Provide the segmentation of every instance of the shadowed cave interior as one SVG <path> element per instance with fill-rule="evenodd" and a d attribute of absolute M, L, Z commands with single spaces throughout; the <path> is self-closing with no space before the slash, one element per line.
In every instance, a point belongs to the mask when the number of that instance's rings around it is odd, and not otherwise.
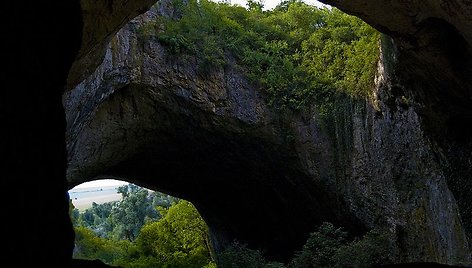
<path fill-rule="evenodd" d="M 307 174 L 303 174 L 298 167 L 297 156 L 282 142 L 258 138 L 255 131 L 251 137 L 246 133 L 236 133 L 222 129 L 214 129 L 200 126 L 215 119 L 212 115 L 197 109 L 183 112 L 175 110 L 169 103 L 176 103 L 178 99 L 155 104 L 149 97 L 139 95 L 148 92 L 136 86 L 130 86 L 112 95 L 97 113 L 96 117 L 106 129 L 114 127 L 113 123 L 106 122 L 127 121 L 123 117 L 133 117 L 136 123 L 135 128 L 146 128 L 145 132 L 139 132 L 140 137 L 128 136 L 132 143 L 136 140 L 145 141 L 142 145 L 137 146 L 136 153 L 126 156 L 124 160 L 110 166 L 95 177 L 89 175 L 92 179 L 103 178 L 113 178 L 127 181 L 149 189 L 169 194 L 192 202 L 210 227 L 210 233 L 215 250 L 219 251 L 236 239 L 266 253 L 268 258 L 281 261 L 286 261 L 293 257 L 293 252 L 301 249 L 309 234 L 325 221 L 344 227 L 350 234 L 358 236 L 366 232 L 366 228 L 345 210 L 342 206 L 319 185 L 313 182 Z M 121 107 L 134 107 L 132 115 L 123 115 Z M 150 128 L 143 126 L 149 120 L 159 123 Z M 105 152 L 108 145 L 112 151 L 116 144 L 112 141 L 104 144 Z M 133 106 L 134 100 L 150 100 L 140 101 L 138 106 Z M 104 118 L 114 118 L 114 120 L 104 120 Z M 230 122 L 237 125 L 244 123 Z M 82 171 L 86 174 L 93 174 L 86 171 Z"/>

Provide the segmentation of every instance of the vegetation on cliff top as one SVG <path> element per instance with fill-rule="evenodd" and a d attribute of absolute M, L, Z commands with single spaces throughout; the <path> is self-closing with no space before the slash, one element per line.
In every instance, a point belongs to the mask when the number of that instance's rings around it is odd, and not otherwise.
<path fill-rule="evenodd" d="M 268 92 L 270 104 L 277 108 L 288 107 L 298 109 L 314 102 L 322 103 L 338 92 L 346 93 L 352 97 L 367 96 L 372 88 L 379 52 L 379 33 L 357 18 L 346 14 L 335 8 L 318 8 L 296 0 L 284 1 L 272 10 L 264 11 L 261 4 L 255 1 L 249 1 L 248 8 L 221 2 L 217 3 L 207 0 L 188 0 L 186 5 L 180 0 L 174 0 L 174 17 L 160 17 L 140 28 L 141 36 L 149 38 L 155 37 L 175 55 L 195 57 L 200 72 L 204 73 L 227 64 L 229 59 L 234 58 L 237 65 L 242 68 L 249 79 Z"/>

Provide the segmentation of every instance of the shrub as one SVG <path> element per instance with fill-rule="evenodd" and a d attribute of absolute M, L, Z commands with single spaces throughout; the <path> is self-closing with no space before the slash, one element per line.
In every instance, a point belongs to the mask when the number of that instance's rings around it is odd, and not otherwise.
<path fill-rule="evenodd" d="M 319 268 L 346 267 L 354 267 L 356 268 L 369 267 L 380 264 L 387 264 L 392 262 L 392 244 L 385 234 L 375 229 L 368 232 L 360 239 L 356 239 L 348 243 L 347 234 L 342 228 L 337 228 L 330 223 L 323 223 L 316 232 L 311 233 L 306 243 L 303 248 L 292 260 L 289 265 L 290 268 L 302 268 L 315 267 Z"/>
<path fill-rule="evenodd" d="M 260 250 L 256 250 L 248 248 L 245 244 L 241 244 L 236 241 L 222 252 L 223 253 L 218 254 L 217 259 L 218 267 L 221 268 L 279 268 L 284 268 L 284 264 L 280 263 L 267 261 Z"/>
<path fill-rule="evenodd" d="M 191 55 L 197 59 L 197 69 L 202 75 L 227 64 L 227 55 L 231 55 L 244 70 L 248 79 L 267 93 L 269 104 L 278 109 L 300 109 L 314 103 L 322 103 L 327 99 L 319 95 L 333 94 L 337 91 L 353 97 L 362 97 L 368 95 L 373 86 L 379 52 L 379 33 L 359 19 L 343 13 L 335 8 L 322 9 L 297 1 L 285 1 L 273 10 L 263 12 L 258 1 L 251 1 L 248 9 L 222 2 L 218 3 L 207 0 L 188 0 L 188 5 L 177 4 L 184 0 L 175 0 L 180 16 L 173 18 L 160 18 L 143 26 L 139 33 L 147 38 L 155 37 L 176 56 Z"/>

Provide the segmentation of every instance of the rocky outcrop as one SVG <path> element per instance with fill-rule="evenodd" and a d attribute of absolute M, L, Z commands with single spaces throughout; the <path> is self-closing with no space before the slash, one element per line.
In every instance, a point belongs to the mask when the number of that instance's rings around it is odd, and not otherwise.
<path fill-rule="evenodd" d="M 471 112 L 468 69 L 459 68 L 456 56 L 462 57 L 464 68 L 470 61 L 469 46 L 464 36 L 442 20 L 427 20 L 414 31 L 405 25 L 388 32 L 394 39 L 385 38 L 373 99 L 362 101 L 344 98 L 333 121 L 327 121 L 317 114 L 317 106 L 300 113 L 274 111 L 267 105 L 264 93 L 249 83 L 242 72 L 231 64 L 208 74 L 199 74 L 193 57 L 180 58 L 172 56 L 156 40 L 139 38 L 136 31 L 143 22 L 168 13 L 171 7 L 161 4 L 128 24 L 111 39 L 102 62 L 95 71 L 64 96 L 68 124 L 67 135 L 69 158 L 68 179 L 72 186 L 94 178 L 115 177 L 188 199 L 196 205 L 210 226 L 217 250 L 235 238 L 268 251 L 274 258 L 288 258 L 304 241 L 308 232 L 313 231 L 321 221 L 330 221 L 344 226 L 353 233 L 360 234 L 371 228 L 380 227 L 391 236 L 395 258 L 399 262 L 428 261 L 453 264 L 470 264 L 470 251 L 468 242 L 467 185 L 470 181 L 472 152 L 470 135 L 456 132 L 458 115 L 467 123 Z M 387 27 L 382 18 L 374 19 L 379 6 L 357 14 L 381 29 L 380 25 Z M 358 7 L 340 1 L 342 7 L 355 13 Z M 440 43 L 445 38 L 452 42 L 454 51 Z M 428 42 L 410 42 L 415 38 Z"/>
<path fill-rule="evenodd" d="M 425 30 L 431 22 L 436 21 L 442 24 L 447 24 L 465 39 L 469 45 L 472 44 L 472 22 L 471 18 L 472 10 L 472 4 L 467 0 L 436 1 L 430 0 L 423 1 L 415 0 L 406 1 L 398 0 L 382 0 L 378 1 L 360 0 L 347 1 L 337 0 L 321 0 L 321 2 L 337 7 L 346 12 L 361 18 L 380 31 L 386 33 L 395 38 L 398 46 L 405 48 L 410 48 L 428 45 L 428 37 L 424 35 Z M 441 30 L 439 26 L 431 30 L 437 32 Z"/>
<path fill-rule="evenodd" d="M 142 0 L 138 1 L 118 0 L 97 1 L 91 0 L 80 0 L 80 4 L 82 12 L 83 22 L 81 48 L 73 64 L 69 73 L 66 88 L 69 89 L 73 87 L 94 71 L 102 61 L 107 44 L 117 31 L 132 19 L 138 15 L 143 13 L 149 9 L 151 5 L 155 3 L 155 0 Z"/>
<path fill-rule="evenodd" d="M 322 1 L 336 6 L 348 13 L 358 16 L 381 31 L 391 36 L 394 42 L 386 54 L 394 53 L 392 59 L 384 63 L 389 68 L 387 81 L 392 86 L 380 92 L 385 96 L 380 98 L 393 111 L 408 103 L 419 117 L 423 134 L 429 141 L 449 188 L 452 192 L 459 207 L 461 219 L 469 238 L 472 232 L 472 217 L 470 193 L 471 188 L 472 138 L 472 61 L 471 47 L 472 41 L 472 6 L 469 1 L 366 1 L 362 0 L 348 1 Z"/>

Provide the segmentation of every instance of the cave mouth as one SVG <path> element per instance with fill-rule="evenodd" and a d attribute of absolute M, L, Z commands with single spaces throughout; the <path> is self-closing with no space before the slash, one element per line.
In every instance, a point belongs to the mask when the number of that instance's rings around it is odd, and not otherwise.
<path fill-rule="evenodd" d="M 145 81 L 127 80 L 128 71 L 134 72 L 132 66 L 125 65 L 100 67 L 97 72 L 107 70 L 97 81 L 87 80 L 93 84 L 89 90 L 86 83 L 66 94 L 79 94 L 77 106 L 66 106 L 68 126 L 68 146 L 69 156 L 68 179 L 71 184 L 77 184 L 91 178 L 109 177 L 122 178 L 133 178 L 133 182 L 150 189 L 168 193 L 190 200 L 198 208 L 210 227 L 210 233 L 215 250 L 220 251 L 234 239 L 240 240 L 253 248 L 261 249 L 275 260 L 288 260 L 295 250 L 300 250 L 310 232 L 314 231 L 322 222 L 330 222 L 346 228 L 351 234 L 362 235 L 366 230 L 365 226 L 351 213 L 331 179 L 345 175 L 338 171 L 331 148 L 317 148 L 315 159 L 321 167 L 312 174 L 301 158 L 295 141 L 297 137 L 290 116 L 271 114 L 262 93 L 247 85 L 238 86 L 225 88 L 207 89 L 195 83 L 194 70 L 186 65 L 171 60 L 173 70 L 162 76 L 158 73 L 161 69 L 152 67 L 147 70 L 155 73 L 156 77 Z M 105 63 L 122 57 L 112 54 L 122 48 L 120 38 L 107 55 Z M 145 43 L 143 50 L 153 50 L 155 45 Z M 225 79 L 237 78 L 239 74 L 233 71 L 234 76 Z M 149 63 L 140 62 L 140 68 Z M 313 142 L 307 138 L 306 143 Z"/>
<path fill-rule="evenodd" d="M 100 179 L 86 182 L 76 186 L 68 191 L 70 198 L 70 208 L 69 212 L 75 233 L 75 239 L 73 255 L 74 261 L 100 261 L 108 265 L 123 267 L 133 267 L 137 265 L 148 267 L 173 267 L 178 264 L 187 263 L 189 267 L 214 267 L 215 262 L 208 231 L 208 227 L 193 204 L 185 200 L 163 193 L 151 190 L 126 181 L 111 179 Z"/>
<path fill-rule="evenodd" d="M 88 166 L 76 160 L 76 166 L 70 166 L 70 172 L 84 171 L 82 177 L 101 178 L 133 178 L 132 182 L 152 190 L 168 193 L 190 201 L 196 206 L 209 226 L 211 239 L 216 252 L 221 251 L 235 239 L 253 248 L 262 250 L 271 260 L 286 261 L 293 257 L 293 252 L 301 249 L 309 234 L 325 221 L 344 227 L 353 235 L 362 235 L 366 230 L 337 198 L 319 183 L 303 172 L 292 143 L 274 138 L 261 138 L 260 130 L 248 126 L 237 120 L 222 121 L 214 114 L 189 105 L 174 106 L 185 101 L 181 97 L 166 93 L 170 88 L 149 88 L 138 85 L 130 85 L 114 93 L 96 112 L 90 126 L 100 125 L 96 132 L 89 133 L 76 143 L 77 148 L 100 148 L 105 152 L 114 154 L 114 161 L 97 161 L 101 166 Z M 161 99 L 152 98 L 158 93 L 165 98 Z M 287 129 L 275 129 L 278 135 Z M 128 124 L 131 117 L 133 124 Z M 289 133 L 280 136 L 287 137 Z"/>

